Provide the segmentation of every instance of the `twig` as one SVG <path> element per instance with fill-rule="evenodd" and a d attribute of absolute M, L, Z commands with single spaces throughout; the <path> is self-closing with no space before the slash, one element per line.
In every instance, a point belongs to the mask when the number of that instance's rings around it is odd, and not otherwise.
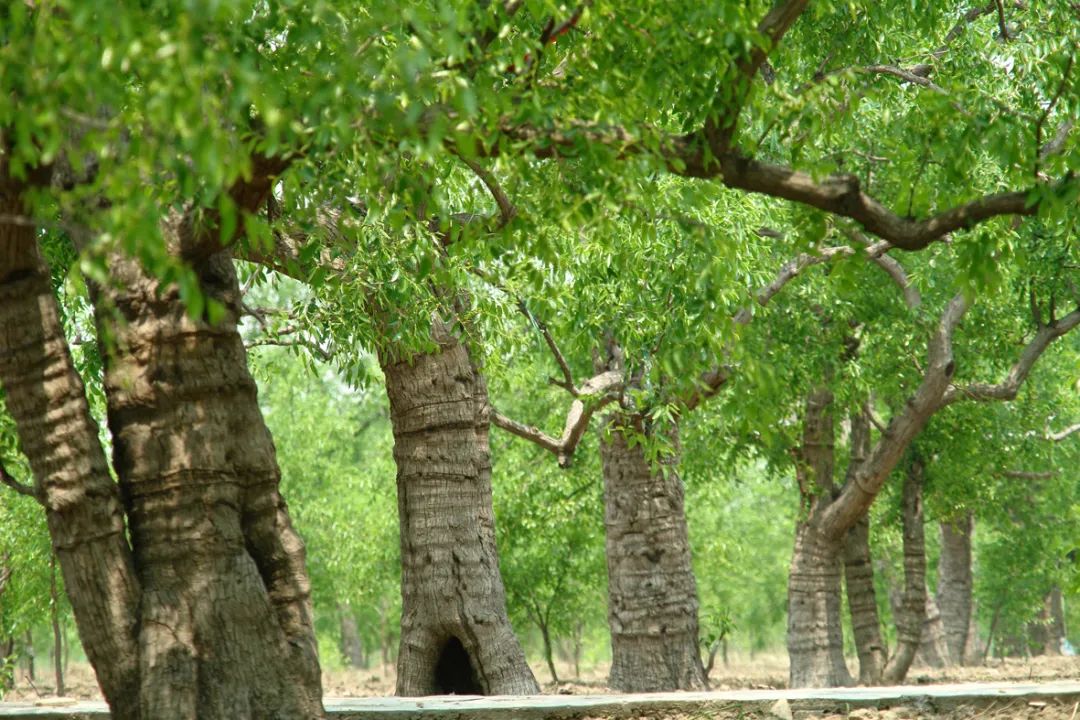
<path fill-rule="evenodd" d="M 1080 431 L 1080 423 L 1068 427 L 1059 432 L 1055 433 L 1048 430 L 1047 433 L 1046 438 L 1054 442 L 1059 442 Z"/>
<path fill-rule="evenodd" d="M 1054 95 L 1036 122 L 1035 133 L 1035 148 L 1034 173 L 1038 177 L 1043 157 L 1042 148 L 1042 136 L 1044 124 L 1060 99 L 1069 83 L 1072 69 L 1074 64 L 1075 56 L 1070 55 L 1058 87 Z"/>
<path fill-rule="evenodd" d="M 1007 42 L 1011 39 L 1008 31 L 1003 0 L 996 0 L 996 4 L 998 16 L 998 20 L 1001 37 L 1003 41 Z"/>
<path fill-rule="evenodd" d="M 41 500 L 39 495 L 35 488 L 20 482 L 13 477 L 7 470 L 1 461 L 0 464 L 0 482 L 7 486 L 19 494 L 32 498 L 40 502 Z"/>

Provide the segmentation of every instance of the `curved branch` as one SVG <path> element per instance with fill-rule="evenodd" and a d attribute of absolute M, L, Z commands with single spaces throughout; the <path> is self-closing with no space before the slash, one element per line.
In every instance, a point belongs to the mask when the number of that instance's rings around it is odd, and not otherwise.
<path fill-rule="evenodd" d="M 993 401 L 1010 401 L 1016 398 L 1019 389 L 1030 373 L 1036 362 L 1050 345 L 1054 341 L 1080 325 L 1080 307 L 1067 315 L 1047 325 L 1040 327 L 1035 336 L 1025 347 L 1003 381 L 997 384 L 975 383 L 963 386 L 950 386 L 943 398 L 943 404 L 948 404 L 962 400 L 971 400 L 980 402 Z"/>
<path fill-rule="evenodd" d="M 34 487 L 22 483 L 17 480 L 9 473 L 4 465 L 0 461 L 0 482 L 16 492 L 22 495 L 32 498 L 42 504 L 42 499 L 40 495 Z"/>
<path fill-rule="evenodd" d="M 1056 433 L 1048 431 L 1046 438 L 1054 442 L 1060 442 L 1074 434 L 1080 432 L 1080 422 L 1064 429 L 1061 431 Z"/>

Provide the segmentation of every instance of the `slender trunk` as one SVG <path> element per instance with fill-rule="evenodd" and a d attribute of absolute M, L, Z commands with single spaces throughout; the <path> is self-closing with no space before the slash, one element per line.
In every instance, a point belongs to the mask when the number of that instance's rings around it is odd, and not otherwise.
<path fill-rule="evenodd" d="M 1065 629 L 1064 599 L 1061 586 L 1054 584 L 1046 600 L 1047 610 L 1049 615 L 1048 638 L 1045 653 L 1051 655 L 1060 655 L 1062 642 L 1066 636 Z"/>
<path fill-rule="evenodd" d="M 886 649 L 881 634 L 869 541 L 869 518 L 865 517 L 848 531 L 845 546 L 844 564 L 847 596 L 854 638 L 859 660 L 859 683 L 863 685 L 880 685 L 886 660 Z"/>
<path fill-rule="evenodd" d="M 545 660 L 552 678 L 552 682 L 557 685 L 560 682 L 554 662 L 552 643 L 549 626 L 547 622 L 539 622 L 542 637 Z"/>
<path fill-rule="evenodd" d="M 580 662 L 582 652 L 584 624 L 579 621 L 574 624 L 573 643 L 573 659 L 575 679 L 581 680 Z"/>
<path fill-rule="evenodd" d="M 487 389 L 466 348 L 453 337 L 448 328 L 439 323 L 432 330 L 438 350 L 406 360 L 382 356 L 395 442 L 402 567 L 402 609 L 397 694 L 411 696 L 454 692 L 472 694 L 531 694 L 540 691 L 509 621 L 496 548 L 492 502 Z"/>
<path fill-rule="evenodd" d="M 922 498 L 923 473 L 924 469 L 920 458 L 913 456 L 904 479 L 902 498 L 904 570 L 904 592 L 896 615 L 897 637 L 897 646 L 884 671 L 885 682 L 897 684 L 903 681 L 916 655 L 922 635 L 926 611 L 926 564 Z"/>
<path fill-rule="evenodd" d="M 31 630 L 26 630 L 24 636 L 24 654 L 26 669 L 26 675 L 31 683 L 36 682 L 36 666 L 35 662 L 36 658 L 35 649 Z"/>
<path fill-rule="evenodd" d="M 865 685 L 879 685 L 886 660 L 886 649 L 881 633 L 869 540 L 870 534 L 869 515 L 865 514 L 846 534 L 844 552 L 844 566 L 846 590 L 854 638 L 859 660 L 859 683 Z M 869 418 L 865 412 L 857 412 L 851 416 L 850 459 L 847 473 L 850 478 L 865 459 L 869 451 L 870 433 Z"/>
<path fill-rule="evenodd" d="M 63 665 L 62 638 L 59 609 L 59 598 L 57 586 L 56 567 L 56 558 L 54 553 L 50 558 L 50 617 L 53 636 L 53 654 L 56 695 L 62 697 L 66 693 L 64 681 Z"/>
<path fill-rule="evenodd" d="M 338 608 L 340 633 L 339 644 L 340 653 L 347 665 L 357 668 L 366 667 L 362 642 L 360 637 L 356 618 L 350 606 L 345 603 L 339 603 Z"/>
<path fill-rule="evenodd" d="M 950 523 L 944 522 L 940 523 L 941 549 L 938 574 L 937 605 L 940 610 L 947 645 L 950 656 L 959 663 L 969 663 L 978 659 L 969 653 L 969 631 L 973 620 L 972 546 L 973 515 L 969 512 Z"/>
<path fill-rule="evenodd" d="M 14 638 L 5 634 L 0 634 L 0 699 L 2 699 L 4 692 L 12 687 L 12 676 L 9 672 L 9 664 L 14 648 Z M 10 555 L 6 552 L 0 555 L 0 601 L 2 601 L 3 596 L 11 577 L 12 571 L 9 565 Z M 3 604 L 0 602 L 0 633 L 5 625 L 2 611 Z"/>
<path fill-rule="evenodd" d="M 640 444 L 631 444 L 623 431 L 634 423 L 638 432 L 644 431 L 643 419 L 617 416 L 604 431 L 601 446 L 605 496 L 605 525 L 609 596 L 609 623 L 612 647 L 611 687 L 622 692 L 648 692 L 706 688 L 706 681 L 699 648 L 697 589 L 691 561 L 682 482 L 677 473 L 679 455 L 677 431 L 672 431 L 674 453 L 653 467 Z"/>
<path fill-rule="evenodd" d="M 803 422 L 803 439 L 797 455 L 796 473 L 805 515 L 796 528 L 795 545 L 789 572 L 787 645 L 790 663 L 789 686 L 793 688 L 845 686 L 855 684 L 844 659 L 841 615 L 841 582 L 843 535 L 838 538 L 823 531 L 821 517 L 831 501 L 834 491 L 834 424 L 831 406 L 834 398 L 827 389 L 817 389 L 808 395 Z"/>
<path fill-rule="evenodd" d="M 139 590 L 131 552 L 125 536 L 124 515 L 118 490 L 110 475 L 97 427 L 90 414 L 82 380 L 75 369 L 63 331 L 48 269 L 38 251 L 35 228 L 0 223 L 0 382 L 5 393 L 7 409 L 15 421 L 22 450 L 28 458 L 39 498 L 43 501 L 53 549 L 56 553 L 82 642 L 115 720 L 138 718 L 138 648 L 134 629 Z M 0 157 L 0 215 L 26 215 L 18 187 L 8 179 Z"/>
<path fill-rule="evenodd" d="M 140 703 L 141 718 L 322 718 L 320 679 L 302 541 L 292 528 L 278 488 L 280 475 L 271 438 L 263 421 L 238 328 L 239 290 L 231 257 L 221 252 L 194 266 L 206 299 L 220 304 L 224 316 L 214 324 L 190 316 L 175 287 L 165 287 L 142 271 L 137 262 L 120 257 L 110 258 L 111 283 L 96 292 L 95 305 L 102 336 L 112 342 L 106 357 L 105 388 L 116 470 L 126 500 L 136 567 L 143 591 L 139 607 Z M 180 235 L 187 226 L 176 222 L 165 229 Z"/>

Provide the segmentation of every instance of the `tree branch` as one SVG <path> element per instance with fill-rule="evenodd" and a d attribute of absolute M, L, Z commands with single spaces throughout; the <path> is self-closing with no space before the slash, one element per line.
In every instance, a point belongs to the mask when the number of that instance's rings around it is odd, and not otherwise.
<path fill-rule="evenodd" d="M 734 151 L 714 154 L 699 132 L 685 136 L 661 139 L 659 154 L 673 174 L 700 179 L 715 179 L 730 188 L 788 200 L 856 221 L 867 231 L 892 244 L 895 248 L 908 251 L 920 250 L 956 231 L 968 228 L 995 217 L 1007 215 L 1035 215 L 1039 203 L 1029 200 L 1033 190 L 1044 182 L 1025 190 L 988 194 L 921 219 L 900 216 L 862 190 L 858 177 L 850 174 L 836 174 L 817 179 L 805 172 L 748 157 Z M 504 126 L 501 133 L 531 147 L 531 151 L 537 158 L 574 157 L 581 143 L 611 147 L 621 157 L 653 152 L 652 145 L 643 142 L 623 128 L 577 123 L 569 129 L 541 129 L 531 126 Z M 497 156 L 499 149 L 493 146 L 487 154 Z"/>
<path fill-rule="evenodd" d="M 0 464 L 0 482 L 16 492 L 22 495 L 33 498 L 41 504 L 42 500 L 36 489 L 32 486 L 24 484 L 15 479 L 7 470 L 1 461 Z"/>
<path fill-rule="evenodd" d="M 1011 479 L 1036 480 L 1040 480 L 1051 479 L 1060 475 L 1060 471 L 1056 470 L 1042 471 L 1005 470 L 1000 473 L 1000 476 Z"/>
<path fill-rule="evenodd" d="M 840 539 L 867 510 L 912 441 L 942 404 L 942 398 L 948 388 L 955 369 L 952 344 L 954 331 L 971 304 L 959 293 L 948 303 L 928 344 L 928 364 L 921 383 L 904 405 L 902 410 L 893 416 L 866 459 L 845 485 L 838 498 L 829 505 L 822 516 L 821 526 L 830 537 Z"/>
<path fill-rule="evenodd" d="M 998 384 L 975 383 L 963 386 L 950 386 L 942 399 L 942 404 L 949 404 L 962 400 L 971 400 L 980 402 L 993 401 L 1012 401 L 1017 395 L 1019 388 L 1027 378 L 1038 359 L 1053 342 L 1080 324 L 1080 307 L 1062 318 L 1040 327 L 1033 338 L 1025 347 L 1016 363 L 1011 367 L 1004 380 Z"/>
<path fill-rule="evenodd" d="M 580 396 L 573 401 L 567 416 L 563 432 L 559 439 L 553 438 L 537 428 L 515 421 L 491 407 L 491 422 L 498 427 L 531 442 L 557 456 L 560 467 L 568 467 L 573 454 L 581 440 L 592 416 L 598 410 L 617 399 L 617 393 L 622 387 L 623 380 L 620 371 L 610 370 L 599 374 L 583 384 L 579 390 Z M 588 399 L 591 395 L 594 399 Z"/>
<path fill-rule="evenodd" d="M 577 397 L 580 393 L 574 381 L 572 373 L 568 363 L 563 355 L 545 323 L 534 316 L 529 309 L 522 298 L 517 298 L 516 304 L 519 310 L 529 321 L 535 325 L 540 332 L 563 375 L 563 383 L 556 383 L 569 392 L 572 396 Z"/>
<path fill-rule="evenodd" d="M 1048 430 L 1047 433 L 1046 438 L 1054 442 L 1060 442 L 1074 434 L 1080 432 L 1080 423 L 1068 427 L 1059 432 L 1052 432 Z"/>
<path fill-rule="evenodd" d="M 460 159 L 468 166 L 487 188 L 498 206 L 500 217 L 499 230 L 509 224 L 517 214 L 516 208 L 510 200 L 493 174 L 474 160 L 459 154 Z"/>

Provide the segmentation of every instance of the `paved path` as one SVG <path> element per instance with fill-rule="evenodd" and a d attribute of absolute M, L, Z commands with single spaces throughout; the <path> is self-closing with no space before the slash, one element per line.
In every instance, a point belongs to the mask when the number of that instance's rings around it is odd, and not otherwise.
<path fill-rule="evenodd" d="M 1045 683 L 976 683 L 860 688 L 841 688 L 806 690 L 750 690 L 622 695 L 555 695 L 480 697 L 472 696 L 441 696 L 421 698 L 327 698 L 326 705 L 330 717 L 339 720 L 466 720 L 568 719 L 588 716 L 625 717 L 639 713 L 686 712 L 740 708 L 762 710 L 785 698 L 796 709 L 845 709 L 859 707 L 889 707 L 899 705 L 915 705 L 946 709 L 961 704 L 987 704 L 996 700 L 1064 700 L 1080 703 L 1080 682 L 1061 681 Z M 101 702 L 79 702 L 49 707 L 30 703 L 0 703 L 0 718 L 7 720 L 102 720 L 108 717 L 107 707 Z"/>

